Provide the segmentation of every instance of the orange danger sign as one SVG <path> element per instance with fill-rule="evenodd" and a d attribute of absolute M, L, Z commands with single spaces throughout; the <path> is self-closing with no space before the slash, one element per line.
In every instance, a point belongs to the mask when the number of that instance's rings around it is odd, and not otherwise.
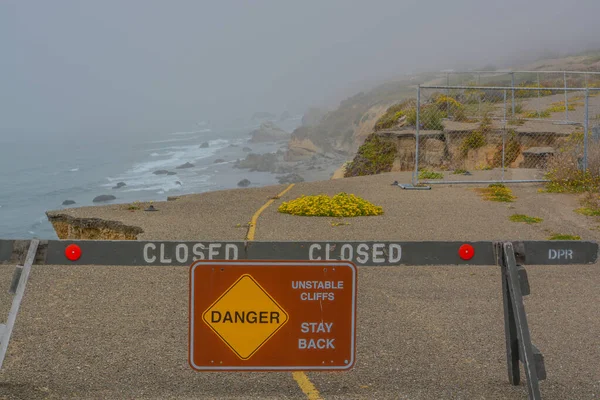
<path fill-rule="evenodd" d="M 305 261 L 301 262 L 279 261 L 198 261 L 190 267 L 190 316 L 189 361 L 191 367 L 199 371 L 222 370 L 346 370 L 353 367 L 355 359 L 356 295 L 356 268 L 351 262 L 325 261 Z"/>

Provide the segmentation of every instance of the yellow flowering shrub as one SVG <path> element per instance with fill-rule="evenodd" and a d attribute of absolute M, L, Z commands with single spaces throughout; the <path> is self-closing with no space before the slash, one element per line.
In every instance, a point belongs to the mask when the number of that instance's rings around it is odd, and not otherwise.
<path fill-rule="evenodd" d="M 462 108 L 463 105 L 458 101 L 454 98 L 446 95 L 440 94 L 438 95 L 433 97 L 433 100 L 440 110 L 447 111 L 448 111 L 448 108 L 453 109 L 457 109 Z"/>
<path fill-rule="evenodd" d="M 331 197 L 326 195 L 302 196 L 288 202 L 283 202 L 278 209 L 279 212 L 302 216 L 317 216 L 340 217 L 350 217 L 379 215 L 383 214 L 383 208 L 375 205 L 353 194 L 348 194 L 343 192 Z"/>

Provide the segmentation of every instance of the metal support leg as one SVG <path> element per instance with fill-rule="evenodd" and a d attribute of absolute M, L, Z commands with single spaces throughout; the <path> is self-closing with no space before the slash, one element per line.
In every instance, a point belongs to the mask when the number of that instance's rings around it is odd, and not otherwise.
<path fill-rule="evenodd" d="M 497 248 L 498 254 L 500 254 L 499 261 L 501 269 L 504 318 L 505 326 L 505 338 L 506 346 L 507 368 L 509 383 L 516 386 L 520 384 L 519 351 L 518 342 L 515 319 L 509 289 L 508 276 L 506 264 L 503 255 L 503 251 L 502 244 L 498 243 Z"/>
<path fill-rule="evenodd" d="M 518 359 L 523 363 L 527 382 L 529 400 L 541 400 L 539 385 L 539 379 L 545 379 L 545 370 L 541 353 L 532 345 L 523 300 L 523 293 L 529 293 L 529 287 L 526 272 L 516 264 L 515 253 L 512 242 L 501 243 L 502 248 L 500 249 L 503 286 L 503 290 L 507 360 L 509 380 L 511 384 L 516 385 L 520 382 Z"/>
<path fill-rule="evenodd" d="M 1 369 L 5 358 L 8 346 L 16 319 L 25 290 L 26 285 L 33 262 L 34 262 L 39 243 L 38 239 L 31 240 L 27 255 L 16 287 L 15 294 L 6 325 L 3 324 L 0 334 L 0 369 Z"/>

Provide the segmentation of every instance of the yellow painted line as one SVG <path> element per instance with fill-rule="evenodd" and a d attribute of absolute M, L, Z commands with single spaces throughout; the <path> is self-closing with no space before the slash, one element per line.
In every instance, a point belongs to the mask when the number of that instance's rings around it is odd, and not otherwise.
<path fill-rule="evenodd" d="M 301 389 L 309 400 L 323 400 L 315 386 L 311 382 L 306 374 L 300 371 L 301 372 L 293 372 L 293 377 Z M 251 220 L 249 229 L 246 238 L 248 240 L 254 240 L 256 229 L 257 220 L 261 213 L 275 201 L 275 198 L 270 200 L 261 207 L 253 216 Z M 294 186 L 294 184 L 290 184 L 287 188 L 276 196 L 276 198 L 280 198 Z"/>
<path fill-rule="evenodd" d="M 305 394 L 309 400 L 323 400 L 319 392 L 316 388 L 311 382 L 308 377 L 304 372 L 293 372 L 293 377 L 296 381 L 301 389 Z"/>
<path fill-rule="evenodd" d="M 248 240 L 254 240 L 256 225 L 258 218 L 263 211 L 270 205 L 275 201 L 275 199 L 271 199 L 258 210 L 253 216 L 251 220 L 249 229 L 246 238 Z M 296 184 L 290 184 L 286 189 L 277 195 L 278 198 L 281 197 L 292 188 Z"/>

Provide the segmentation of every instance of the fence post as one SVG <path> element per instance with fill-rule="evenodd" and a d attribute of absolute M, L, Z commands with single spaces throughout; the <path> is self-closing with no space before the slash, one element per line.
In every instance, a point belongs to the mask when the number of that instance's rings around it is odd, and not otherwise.
<path fill-rule="evenodd" d="M 505 163 L 505 155 L 506 123 L 506 112 L 507 94 L 505 89 L 504 92 L 504 108 L 503 129 L 503 134 L 502 141 L 503 139 L 502 148 L 502 164 L 501 179 L 502 183 L 504 183 Z"/>
<path fill-rule="evenodd" d="M 515 91 L 514 86 L 515 88 L 514 72 L 511 72 L 511 78 L 512 96 L 512 117 L 514 120 L 515 116 Z"/>
<path fill-rule="evenodd" d="M 416 127 L 415 138 L 416 142 L 415 151 L 416 152 L 415 157 L 415 169 L 413 175 L 413 185 L 416 186 L 418 182 L 418 175 L 419 153 L 419 141 L 420 119 L 420 101 L 421 87 L 422 86 L 418 85 L 417 95 L 416 114 Z"/>
<path fill-rule="evenodd" d="M 450 74 L 448 71 L 447 76 L 447 85 L 445 86 L 449 87 L 447 89 L 447 99 L 446 103 L 447 109 L 446 107 L 448 118 L 449 120 L 450 118 L 450 111 L 449 98 L 450 94 L 449 83 L 449 78 Z"/>
<path fill-rule="evenodd" d="M 478 112 L 480 116 L 481 114 L 481 93 L 478 97 Z M 477 86 L 480 86 L 480 75 L 478 72 L 477 82 Z M 480 90 L 479 88 L 478 90 Z"/>
<path fill-rule="evenodd" d="M 537 79 L 538 89 L 537 91 L 538 95 L 537 110 L 538 116 L 541 116 L 540 109 L 540 101 L 541 103 L 540 96 L 540 84 L 539 71 L 537 74 Z"/>
<path fill-rule="evenodd" d="M 568 121 L 568 103 L 567 88 L 567 84 L 566 71 L 564 71 L 564 79 L 563 77 L 564 83 L 564 87 L 565 91 L 564 95 L 565 99 L 565 123 L 569 122 Z"/>
<path fill-rule="evenodd" d="M 583 170 L 585 174 L 587 172 L 588 158 L 588 141 L 589 119 L 589 90 L 587 87 L 585 90 L 585 99 L 584 132 L 584 151 Z"/>

